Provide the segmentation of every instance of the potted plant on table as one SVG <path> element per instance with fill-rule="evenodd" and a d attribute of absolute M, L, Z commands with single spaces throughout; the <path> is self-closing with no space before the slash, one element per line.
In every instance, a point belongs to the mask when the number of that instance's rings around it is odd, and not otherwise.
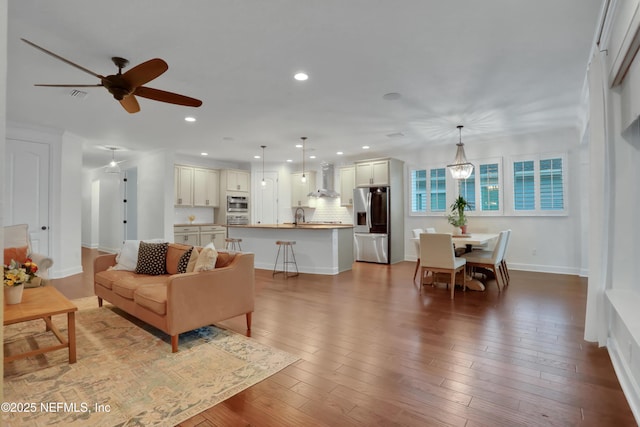
<path fill-rule="evenodd" d="M 468 207 L 468 203 L 463 196 L 459 195 L 454 202 L 450 207 L 452 213 L 448 217 L 448 222 L 455 227 L 460 229 L 462 234 L 466 234 L 467 230 L 467 218 L 464 214 L 464 210 Z"/>

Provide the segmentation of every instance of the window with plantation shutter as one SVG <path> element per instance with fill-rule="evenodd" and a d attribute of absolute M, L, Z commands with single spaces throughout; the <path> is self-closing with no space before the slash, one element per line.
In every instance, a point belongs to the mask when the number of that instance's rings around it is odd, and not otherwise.
<path fill-rule="evenodd" d="M 475 166 L 473 171 L 469 178 L 459 181 L 459 194 L 462 195 L 467 202 L 468 203 L 467 208 L 464 209 L 467 211 L 475 211 L 475 199 L 476 201 L 475 192 Z"/>
<path fill-rule="evenodd" d="M 447 208 L 447 183 L 446 168 L 442 167 L 440 168 L 410 169 L 410 204 L 411 214 L 420 214 L 437 213 L 445 212 Z"/>
<path fill-rule="evenodd" d="M 518 159 L 513 161 L 513 209 L 515 214 L 549 215 L 566 215 L 565 187 L 566 161 L 566 155 L 538 155 L 530 156 L 526 159 Z"/>
<path fill-rule="evenodd" d="M 426 183 L 426 170 L 411 170 L 411 212 L 426 212 L 427 200 Z"/>
<path fill-rule="evenodd" d="M 446 208 L 446 168 L 430 169 L 430 195 L 431 199 L 430 210 L 433 212 L 445 212 Z"/>
<path fill-rule="evenodd" d="M 562 162 L 561 158 L 540 160 L 540 209 L 544 211 L 549 210 L 560 211 L 564 209 L 563 173 Z"/>
<path fill-rule="evenodd" d="M 480 176 L 480 185 L 481 211 L 498 211 L 501 209 L 500 202 L 500 191 L 501 187 L 499 165 L 498 163 L 492 163 L 488 164 L 479 164 Z"/>

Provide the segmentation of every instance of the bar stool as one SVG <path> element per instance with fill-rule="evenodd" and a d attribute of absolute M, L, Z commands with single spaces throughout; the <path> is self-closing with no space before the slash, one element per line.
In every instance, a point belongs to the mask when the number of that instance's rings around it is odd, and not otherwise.
<path fill-rule="evenodd" d="M 243 239 L 235 238 L 225 238 L 225 249 L 233 251 L 242 251 L 242 249 L 240 243 Z"/>
<path fill-rule="evenodd" d="M 299 274 L 294 252 L 293 250 L 293 246 L 297 242 L 293 241 L 276 241 L 276 245 L 278 245 L 278 250 L 273 272 L 272 277 L 279 273 L 283 273 L 285 278 L 297 276 Z M 283 257 L 282 270 L 277 270 L 277 266 L 280 253 L 280 249 L 284 246 Z M 296 273 L 289 273 L 289 264 L 294 264 Z M 292 261 L 290 260 L 290 256 L 294 260 Z"/>

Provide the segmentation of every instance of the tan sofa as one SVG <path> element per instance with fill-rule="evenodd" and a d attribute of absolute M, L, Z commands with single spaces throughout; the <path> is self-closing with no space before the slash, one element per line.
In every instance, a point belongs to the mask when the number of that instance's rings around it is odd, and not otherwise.
<path fill-rule="evenodd" d="M 107 269 L 116 264 L 116 254 L 98 256 L 94 262 L 94 290 L 101 307 L 104 299 L 128 313 L 161 330 L 171 336 L 172 352 L 178 352 L 178 338 L 179 334 L 237 316 L 245 314 L 248 331 L 251 327 L 252 313 L 254 309 L 254 253 L 219 253 L 215 270 L 167 275 L 144 275 L 129 271 Z"/>

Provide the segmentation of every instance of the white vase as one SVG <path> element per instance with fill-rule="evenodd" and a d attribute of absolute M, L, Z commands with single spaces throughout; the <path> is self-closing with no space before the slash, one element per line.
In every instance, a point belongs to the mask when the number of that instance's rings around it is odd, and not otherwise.
<path fill-rule="evenodd" d="M 6 304 L 17 304 L 21 303 L 23 294 L 24 287 L 23 283 L 19 285 L 11 286 L 5 286 L 4 290 L 5 294 L 4 295 Z"/>

